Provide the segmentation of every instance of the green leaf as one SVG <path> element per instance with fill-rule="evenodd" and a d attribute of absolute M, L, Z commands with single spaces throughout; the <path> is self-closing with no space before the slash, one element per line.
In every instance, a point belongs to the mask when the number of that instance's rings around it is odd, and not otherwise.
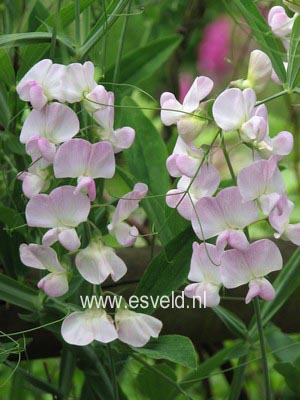
<path fill-rule="evenodd" d="M 19 366 L 16 366 L 14 363 L 6 361 L 5 364 L 11 368 L 12 370 L 16 370 L 16 373 L 19 374 L 28 382 L 34 387 L 38 389 L 43 392 L 51 394 L 57 397 L 62 398 L 62 393 L 55 387 L 47 382 L 42 380 L 31 374 L 26 371 Z"/>
<path fill-rule="evenodd" d="M 212 309 L 215 313 L 222 321 L 233 334 L 241 338 L 246 338 L 247 336 L 247 330 L 246 326 L 243 321 L 234 314 L 228 310 L 220 306 L 212 308 Z"/>
<path fill-rule="evenodd" d="M 182 41 L 182 37 L 178 35 L 172 35 L 152 42 L 146 46 L 133 51 L 126 55 L 122 58 L 119 70 L 119 81 L 123 83 L 130 83 L 136 85 L 150 77 L 166 62 Z M 114 66 L 110 66 L 104 79 L 112 82 L 114 70 Z"/>
<path fill-rule="evenodd" d="M 52 38 L 52 33 L 44 32 L 29 32 L 25 33 L 19 33 L 0 35 L 0 48 L 7 48 L 24 46 L 32 44 L 46 43 L 50 43 Z M 64 38 L 58 35 L 57 37 L 57 41 L 67 47 L 71 54 L 74 54 L 75 52 L 71 42 L 66 38 Z"/>
<path fill-rule="evenodd" d="M 261 307 L 261 313 L 263 325 L 267 324 L 285 303 L 300 284 L 300 248 L 298 248 L 290 259 L 284 267 L 274 282 L 273 285 L 276 292 L 276 296 L 274 300 L 270 302 L 264 302 Z M 250 335 L 254 335 L 256 331 L 255 321 L 251 321 L 251 326 Z"/>
<path fill-rule="evenodd" d="M 0 274 L 0 299 L 30 311 L 35 311 L 39 305 L 39 301 L 38 292 L 11 278 L 3 274 Z"/>
<path fill-rule="evenodd" d="M 265 335 L 268 345 L 270 348 L 274 357 L 277 361 L 284 362 L 292 363 L 299 359 L 300 355 L 300 343 L 297 342 L 288 335 L 284 333 L 276 326 L 272 325 L 272 326 L 265 329 Z"/>
<path fill-rule="evenodd" d="M 14 85 L 15 83 L 15 74 L 13 66 L 7 50 L 1 49 L 0 50 L 0 81 L 4 83 L 9 87 Z"/>
<path fill-rule="evenodd" d="M 295 20 L 293 26 L 290 43 L 289 51 L 288 56 L 288 60 L 287 81 L 289 89 L 293 89 L 299 84 L 300 78 L 300 16 L 298 15 Z"/>
<path fill-rule="evenodd" d="M 157 298 L 165 295 L 170 297 L 170 294 L 186 281 L 188 273 L 192 251 L 192 244 L 195 238 L 192 228 L 189 228 L 179 235 L 167 245 L 164 248 L 152 261 L 147 268 L 136 290 L 135 294 L 140 297 L 144 295 L 151 296 L 156 300 Z M 155 308 L 153 304 L 149 304 L 147 310 L 143 309 L 143 312 L 151 313 Z"/>
<path fill-rule="evenodd" d="M 160 364 L 155 366 L 155 371 L 152 369 L 146 367 L 142 367 L 138 374 L 136 378 L 136 385 L 139 392 L 139 399 L 152 400 L 173 400 L 177 398 L 178 390 L 175 385 L 176 383 L 176 375 L 174 371 L 169 366 L 164 364 Z M 173 384 L 163 377 L 165 376 L 172 380 L 175 383 Z M 164 376 L 158 374 L 158 371 L 164 375 Z"/>
<path fill-rule="evenodd" d="M 285 69 L 283 63 L 282 56 L 277 43 L 272 32 L 261 13 L 257 7 L 254 0 L 233 0 L 239 10 L 240 13 L 247 23 L 251 29 L 253 35 L 263 51 L 268 55 L 272 63 L 272 65 L 278 77 L 282 83 L 286 83 L 287 77 Z"/>
<path fill-rule="evenodd" d="M 213 371 L 218 368 L 229 360 L 238 358 L 245 355 L 249 352 L 249 347 L 245 344 L 240 342 L 229 348 L 225 348 L 216 353 L 203 362 L 198 365 L 197 370 L 186 375 L 184 379 L 180 384 L 181 387 L 186 388 L 192 384 L 205 379 L 210 376 Z"/>
<path fill-rule="evenodd" d="M 300 373 L 300 369 L 289 363 L 287 363 L 281 362 L 283 363 L 278 363 L 274 364 L 274 369 L 282 375 L 283 375 L 286 381 L 287 386 L 294 392 L 298 395 L 300 395 L 300 379 L 299 381 Z"/>
<path fill-rule="evenodd" d="M 197 354 L 191 341 L 188 337 L 177 335 L 165 335 L 160 337 L 157 339 L 152 339 L 146 346 L 139 348 L 134 348 L 134 352 L 140 353 L 154 359 L 164 359 L 178 364 L 183 365 L 189 368 L 196 368 L 197 364 Z"/>
<path fill-rule="evenodd" d="M 68 347 L 64 347 L 62 352 L 60 364 L 59 385 L 60 390 L 66 398 L 72 390 L 73 378 L 76 366 L 76 359 L 74 354 Z"/>
<path fill-rule="evenodd" d="M 112 0 L 106 7 L 106 16 L 104 11 L 101 16 L 90 33 L 82 47 L 78 51 L 76 56 L 80 59 L 84 59 L 89 52 L 96 44 L 100 39 L 106 35 L 108 31 L 116 21 L 120 15 L 124 10 L 129 0 Z"/>

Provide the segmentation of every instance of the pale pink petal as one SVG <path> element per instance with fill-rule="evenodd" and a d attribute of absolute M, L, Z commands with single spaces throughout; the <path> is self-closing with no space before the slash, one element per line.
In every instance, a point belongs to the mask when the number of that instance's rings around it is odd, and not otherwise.
<path fill-rule="evenodd" d="M 201 163 L 201 159 L 190 156 L 179 154 L 178 154 L 176 158 L 176 162 L 177 170 L 178 170 L 180 174 L 179 176 L 185 175 L 189 177 L 193 177 L 196 173 Z"/>
<path fill-rule="evenodd" d="M 52 103 L 40 110 L 32 110 L 28 117 L 26 119 L 23 125 L 20 136 L 20 142 L 25 143 L 33 136 L 39 136 L 44 137 L 54 144 L 58 144 L 67 141 L 77 134 L 79 130 L 79 121 L 75 112 L 66 105 L 58 103 Z"/>
<path fill-rule="evenodd" d="M 109 92 L 107 92 L 103 85 L 97 85 L 90 93 L 86 94 L 86 96 L 83 102 L 85 108 L 88 112 L 93 113 L 100 109 L 105 107 L 109 100 Z"/>
<path fill-rule="evenodd" d="M 116 208 L 112 218 L 112 227 L 116 226 L 119 222 L 123 221 L 128 218 L 131 213 L 138 208 L 140 202 L 146 195 L 148 191 L 148 186 L 143 183 L 136 183 L 132 191 L 126 194 L 119 200 Z"/>
<path fill-rule="evenodd" d="M 20 258 L 23 264 L 30 267 L 40 269 L 46 269 L 50 271 L 63 271 L 62 267 L 58 260 L 56 252 L 51 248 L 47 246 L 43 245 L 33 244 L 21 244 L 19 249 L 20 253 Z"/>
<path fill-rule="evenodd" d="M 49 59 L 44 59 L 39 62 L 32 67 L 24 76 L 19 83 L 16 88 L 16 90 L 19 95 L 21 100 L 26 101 L 30 101 L 30 88 L 33 83 L 40 83 L 44 80 L 52 65 L 52 61 Z"/>
<path fill-rule="evenodd" d="M 118 335 L 112 318 L 105 312 L 103 312 L 102 316 L 92 318 L 90 323 L 94 335 L 94 339 L 102 343 L 108 343 L 118 338 Z"/>
<path fill-rule="evenodd" d="M 214 83 L 213 82 L 210 78 L 204 76 L 200 76 L 195 79 L 192 85 L 184 99 L 183 104 L 183 108 L 186 112 L 190 112 L 195 111 L 198 107 L 201 100 L 202 100 L 212 91 Z"/>
<path fill-rule="evenodd" d="M 31 86 L 29 90 L 29 100 L 31 104 L 34 109 L 41 110 L 47 103 L 47 98 L 44 94 L 44 92 L 43 87 L 39 84 L 38 83 L 31 85 Z"/>
<path fill-rule="evenodd" d="M 219 305 L 220 301 L 220 296 L 219 294 L 220 286 L 207 282 L 202 283 L 194 283 L 189 285 L 185 288 L 184 292 L 186 296 L 193 299 L 197 299 L 202 306 L 207 307 L 215 307 Z"/>
<path fill-rule="evenodd" d="M 63 247 L 72 252 L 76 250 L 80 247 L 80 241 L 78 237 L 77 233 L 75 229 L 62 229 L 58 234 L 58 240 L 61 244 Z"/>
<path fill-rule="evenodd" d="M 133 128 L 129 127 L 123 127 L 114 131 L 114 138 L 113 142 L 114 148 L 114 152 L 117 153 L 122 150 L 130 148 L 134 141 L 135 137 L 135 131 Z"/>
<path fill-rule="evenodd" d="M 51 246 L 52 245 L 58 241 L 58 235 L 60 231 L 58 228 L 54 228 L 49 230 L 43 235 L 42 241 L 43 245 L 47 246 Z"/>
<path fill-rule="evenodd" d="M 300 246 L 300 225 L 299 223 L 297 224 L 289 224 L 286 229 L 284 233 L 284 237 L 289 240 L 293 243 L 298 246 Z"/>
<path fill-rule="evenodd" d="M 262 211 L 265 215 L 269 215 L 270 213 L 274 208 L 280 199 L 280 194 L 278 193 L 270 193 L 272 194 L 262 195 L 261 195 L 258 201 L 259 206 Z"/>
<path fill-rule="evenodd" d="M 76 257 L 75 262 L 78 270 L 85 280 L 93 284 L 100 284 L 105 281 L 110 274 L 115 282 L 123 277 L 127 271 L 125 263 L 116 255 L 114 250 L 105 246 L 98 242 L 91 242 L 87 248 L 80 250 Z"/>
<path fill-rule="evenodd" d="M 160 101 L 161 109 L 162 107 L 161 114 L 161 119 L 163 124 L 167 126 L 169 126 L 176 123 L 184 114 L 180 111 L 182 110 L 182 106 L 177 100 L 173 94 L 168 92 L 166 92 L 161 95 Z"/>
<path fill-rule="evenodd" d="M 24 195 L 28 198 L 30 198 L 37 194 L 41 192 L 44 187 L 46 186 L 46 182 L 44 178 L 41 176 L 26 172 L 23 172 L 17 176 L 17 180 L 18 179 L 23 181 L 22 188 Z"/>
<path fill-rule="evenodd" d="M 56 148 L 54 144 L 49 142 L 46 138 L 40 137 L 37 141 L 37 145 L 41 156 L 47 161 L 51 164 L 54 160 L 55 155 L 56 151 Z"/>
<path fill-rule="evenodd" d="M 188 195 L 181 192 L 183 191 L 179 189 L 175 189 L 168 191 L 166 197 L 166 202 L 170 208 L 177 208 L 178 213 L 184 218 L 188 220 L 191 220 L 192 214 L 194 210 L 193 205 Z"/>
<path fill-rule="evenodd" d="M 61 333 L 63 338 L 67 343 L 81 346 L 85 346 L 91 343 L 94 339 L 94 334 L 91 326 L 89 322 L 88 312 L 74 312 L 69 315 L 66 318 L 63 322 L 61 328 Z"/>
<path fill-rule="evenodd" d="M 226 90 L 219 95 L 215 101 L 213 107 L 213 115 L 217 125 L 225 131 L 235 130 L 240 128 L 250 117 L 252 112 L 255 105 L 256 97 L 255 92 L 251 89 L 247 89 L 243 91 L 239 89 L 235 88 L 231 88 Z"/>
<path fill-rule="evenodd" d="M 273 153 L 281 158 L 284 156 L 289 155 L 293 149 L 294 141 L 293 135 L 289 132 L 287 131 L 283 131 L 278 134 L 278 135 L 274 137 L 271 141 L 273 148 Z"/>
<path fill-rule="evenodd" d="M 62 296 L 68 292 L 69 287 L 66 273 L 64 272 L 53 272 L 47 275 L 38 282 L 38 288 L 44 291 L 48 296 L 53 297 L 58 297 Z"/>
<path fill-rule="evenodd" d="M 55 227 L 59 226 L 59 221 L 56 213 L 53 206 L 50 196 L 45 194 L 37 194 L 30 199 L 26 207 L 25 213 L 26 219 L 28 226 L 32 226 L 48 228 Z"/>
<path fill-rule="evenodd" d="M 78 178 L 78 183 L 76 188 L 74 192 L 75 194 L 79 192 L 81 192 L 88 195 L 90 201 L 94 201 L 96 197 L 96 187 L 95 182 L 92 178 L 88 177 L 82 177 Z"/>
<path fill-rule="evenodd" d="M 219 253 L 222 253 L 228 244 L 232 249 L 244 250 L 248 247 L 249 243 L 247 238 L 244 232 L 242 231 L 228 230 L 226 231 L 225 231 L 219 235 L 217 240 L 216 245 L 217 248 Z"/>
<path fill-rule="evenodd" d="M 104 142 L 99 142 L 92 145 L 89 161 L 87 166 L 86 175 L 95 178 L 112 178 L 115 172 L 115 159 L 113 149 L 111 143 L 103 141 Z"/>
<path fill-rule="evenodd" d="M 275 291 L 273 287 L 269 281 L 264 278 L 263 279 L 251 281 L 249 284 L 249 290 L 248 292 L 245 301 L 247 305 L 254 297 L 258 296 L 262 299 L 268 301 L 272 301 L 275 297 Z"/>
<path fill-rule="evenodd" d="M 132 311 L 124 309 L 120 309 L 116 311 L 115 320 L 119 339 L 123 342 L 135 347 L 142 347 L 149 341 L 151 337 L 157 338 L 162 328 L 162 323 L 158 319 L 148 315 L 140 313 L 136 313 Z"/>
<path fill-rule="evenodd" d="M 294 206 L 292 202 L 288 200 L 287 196 L 286 194 L 282 194 L 276 205 L 276 207 L 270 212 L 269 217 L 269 221 L 271 226 L 278 232 L 279 236 L 285 231 L 289 223 L 290 218 L 290 214 L 292 213 Z"/>
<path fill-rule="evenodd" d="M 90 93 L 97 85 L 94 79 L 94 66 L 91 62 L 87 62 L 82 65 L 78 63 L 69 64 L 67 67 L 64 78 L 63 88 L 62 92 L 64 97 L 66 101 L 70 103 L 79 102 L 84 99 L 84 94 Z"/>
<path fill-rule="evenodd" d="M 220 255 L 216 247 L 212 244 L 204 243 L 199 244 L 195 241 L 193 244 L 193 251 L 188 279 L 192 281 L 200 283 L 203 282 L 208 282 L 217 285 L 221 286 L 220 266 Z"/>
<path fill-rule="evenodd" d="M 111 234 L 114 235 L 120 245 L 124 247 L 129 247 L 134 245 L 139 234 L 138 230 L 135 226 L 131 226 L 124 222 L 120 222 L 115 226 L 113 230 L 112 230 L 110 225 L 108 225 L 108 229 Z"/>
<path fill-rule="evenodd" d="M 54 169 L 54 174 L 56 178 L 74 177 L 72 178 L 83 176 L 85 175 L 90 176 L 86 172 L 88 165 L 93 145 L 89 142 L 85 140 L 81 139 L 71 139 L 60 146 L 57 151 L 55 158 L 53 167 Z"/>

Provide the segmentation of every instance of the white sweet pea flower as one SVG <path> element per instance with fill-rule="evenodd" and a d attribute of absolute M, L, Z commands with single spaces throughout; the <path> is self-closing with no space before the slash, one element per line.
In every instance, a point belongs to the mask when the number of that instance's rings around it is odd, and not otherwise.
<path fill-rule="evenodd" d="M 86 248 L 82 250 L 76 255 L 75 262 L 77 269 L 84 279 L 93 284 L 100 284 L 106 280 L 110 274 L 114 282 L 115 282 L 122 278 L 127 273 L 127 268 L 123 260 L 119 257 L 118 257 L 113 249 L 104 245 L 100 240 L 92 240 Z"/>
<path fill-rule="evenodd" d="M 108 343 L 114 340 L 118 337 L 112 318 L 102 309 L 90 309 L 85 311 L 76 311 L 67 316 L 62 325 L 61 332 L 63 339 L 69 344 L 81 346 L 85 346 L 93 342 L 94 340 L 103 343 Z"/>
<path fill-rule="evenodd" d="M 120 308 L 122 309 L 118 309 L 115 315 L 115 321 L 117 329 L 118 335 L 119 340 L 132 346 L 137 347 L 142 347 L 149 341 L 151 337 L 157 338 L 162 328 L 162 322 L 156 318 L 148 315 L 131 311 L 128 309 Z"/>

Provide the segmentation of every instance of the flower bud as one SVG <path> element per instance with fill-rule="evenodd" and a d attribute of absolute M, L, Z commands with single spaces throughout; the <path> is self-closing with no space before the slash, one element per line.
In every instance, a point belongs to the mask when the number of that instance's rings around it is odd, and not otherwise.
<path fill-rule="evenodd" d="M 187 143 L 192 141 L 196 139 L 204 128 L 207 126 L 207 120 L 199 118 L 196 116 L 188 116 L 181 117 L 177 124 L 178 132 L 182 139 Z"/>

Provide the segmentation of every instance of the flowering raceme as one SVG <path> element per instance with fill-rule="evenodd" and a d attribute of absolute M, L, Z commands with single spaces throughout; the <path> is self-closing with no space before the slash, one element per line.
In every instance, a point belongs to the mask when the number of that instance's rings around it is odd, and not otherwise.
<path fill-rule="evenodd" d="M 199 298 L 202 303 L 205 297 L 207 307 L 216 307 L 220 301 L 219 291 L 222 285 L 229 289 L 249 283 L 249 290 L 245 300 L 247 304 L 256 296 L 269 301 L 275 297 L 275 290 L 265 276 L 282 268 L 282 257 L 276 244 L 267 239 L 250 242 L 248 227 L 260 220 L 260 211 L 267 216 L 270 226 L 275 230 L 274 237 L 288 240 L 300 246 L 300 224 L 290 224 L 290 215 L 294 206 L 287 198 L 285 186 L 278 164 L 285 156 L 291 153 L 293 146 L 293 134 L 284 130 L 274 137 L 270 137 L 267 107 L 263 104 L 256 106 L 256 88 L 257 94 L 266 87 L 271 74 L 271 62 L 264 53 L 256 50 L 251 54 L 247 81 L 236 81 L 231 84 L 243 82 L 251 87 L 244 90 L 237 88 L 228 88 L 215 99 L 212 109 L 214 123 L 219 129 L 216 137 L 220 136 L 221 146 L 235 185 L 218 190 L 220 182 L 219 174 L 212 163 L 207 163 L 213 142 L 209 148 L 198 146 L 195 140 L 185 142 L 180 132 L 173 152 L 167 160 L 166 165 L 171 176 L 180 178 L 177 182 L 177 188 L 169 191 L 165 199 L 169 206 L 176 209 L 183 218 L 190 220 L 195 234 L 203 243 L 193 243 L 193 252 L 188 279 L 194 282 L 185 287 L 186 296 Z M 236 131 L 240 142 L 253 150 L 253 162 L 239 171 L 236 177 L 226 149 L 225 139 L 227 131 Z M 161 112 L 162 122 L 166 125 L 180 120 L 180 111 L 185 111 L 183 106 L 176 106 L 173 99 L 168 105 L 175 110 L 172 118 L 170 110 Z M 163 93 L 161 99 L 167 101 L 171 97 L 169 93 Z M 208 239 L 214 241 L 215 245 L 205 243 Z"/>
<path fill-rule="evenodd" d="M 126 274 L 127 268 L 124 262 L 116 253 L 114 249 L 105 245 L 100 230 L 89 218 L 91 202 L 97 199 L 96 179 L 109 179 L 114 176 L 116 167 L 115 154 L 131 146 L 135 137 L 135 131 L 130 127 L 114 128 L 114 94 L 95 82 L 95 69 L 93 63 L 88 61 L 83 64 L 76 63 L 66 66 L 55 64 L 50 60 L 42 60 L 30 69 L 17 86 L 17 91 L 21 99 L 29 102 L 33 108 L 28 115 L 21 130 L 20 140 L 26 147 L 26 151 L 33 161 L 27 170 L 18 174 L 18 179 L 22 181 L 23 192 L 29 199 L 25 213 L 28 227 L 48 228 L 41 240 L 42 244 L 21 244 L 20 249 L 20 258 L 25 266 L 50 272 L 39 280 L 37 286 L 51 297 L 58 297 L 66 294 L 69 289 L 69 281 L 77 270 L 71 267 L 74 262 L 81 277 L 92 285 L 101 285 L 110 275 L 113 281 L 118 281 Z M 87 345 L 95 340 L 106 344 L 118 338 L 125 343 L 137 346 L 144 346 L 151 337 L 158 337 L 162 324 L 157 318 L 127 310 L 115 312 L 116 327 L 113 320 L 104 309 L 92 309 L 83 311 L 76 311 L 67 316 L 62 325 L 61 332 L 63 337 L 68 343 L 78 345 Z M 148 186 L 142 183 L 137 183 L 132 191 L 120 199 L 108 227 L 109 232 L 124 246 L 134 245 L 138 232 L 136 227 L 128 225 L 126 221 L 130 214 L 139 207 L 139 201 L 147 194 Z M 74 110 L 65 103 L 73 104 L 80 102 L 87 117 L 91 116 L 97 124 L 97 130 L 90 133 L 89 140 L 74 137 L 80 132 L 80 121 Z M 86 245 L 80 250 L 82 230 L 84 234 Z M 57 186 L 58 180 L 69 178 L 64 186 Z M 86 235 L 91 226 L 95 230 L 92 235 Z M 58 242 L 58 254 L 51 246 Z M 77 178 L 77 186 L 73 186 L 72 178 Z M 57 254 L 64 260 L 63 265 L 59 260 Z M 65 249 L 71 253 L 63 254 Z"/>

